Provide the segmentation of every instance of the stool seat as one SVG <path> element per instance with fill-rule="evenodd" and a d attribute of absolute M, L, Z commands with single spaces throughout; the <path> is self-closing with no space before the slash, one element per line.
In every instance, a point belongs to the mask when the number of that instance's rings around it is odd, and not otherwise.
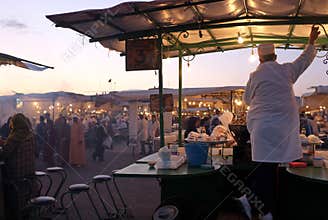
<path fill-rule="evenodd" d="M 42 177 L 42 176 L 46 176 L 46 173 L 42 171 L 35 171 L 35 176 Z"/>
<path fill-rule="evenodd" d="M 69 191 L 79 193 L 79 192 L 88 191 L 90 187 L 88 186 L 90 185 L 84 184 L 74 184 L 69 186 Z"/>
<path fill-rule="evenodd" d="M 48 196 L 41 196 L 33 198 L 30 201 L 31 204 L 35 206 L 46 206 L 54 204 L 56 202 L 55 198 Z"/>
<path fill-rule="evenodd" d="M 65 170 L 61 167 L 50 167 L 46 169 L 48 170 L 46 171 L 51 172 L 59 172 Z"/>
<path fill-rule="evenodd" d="M 178 209 L 175 206 L 171 205 L 165 205 L 160 207 L 154 212 L 153 217 L 154 220 L 175 220 L 177 217 L 179 213 Z"/>
<path fill-rule="evenodd" d="M 108 175 L 97 175 L 93 177 L 93 181 L 97 183 L 109 181 L 113 178 L 112 177 Z"/>

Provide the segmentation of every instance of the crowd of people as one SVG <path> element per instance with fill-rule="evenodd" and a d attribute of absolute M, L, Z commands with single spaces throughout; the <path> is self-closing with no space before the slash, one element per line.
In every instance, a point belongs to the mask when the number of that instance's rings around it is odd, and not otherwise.
<path fill-rule="evenodd" d="M 319 136 L 319 133 L 328 133 L 328 116 L 325 112 L 310 114 L 305 114 L 303 111 L 300 115 L 300 132 L 307 136 L 312 135 Z"/>
<path fill-rule="evenodd" d="M 85 166 L 86 164 L 86 148 L 93 149 L 92 158 L 96 161 L 104 161 L 104 152 L 106 148 L 112 148 L 112 137 L 114 136 L 114 132 L 112 126 L 113 121 L 110 116 L 106 115 L 100 117 L 94 116 L 82 119 L 77 116 L 70 118 L 61 115 L 53 121 L 49 113 L 40 116 L 38 122 L 34 124 L 28 120 L 35 140 L 34 154 L 36 158 L 41 158 L 47 166 L 60 165 Z M 12 118 L 11 116 L 6 123 L 1 127 L 0 132 L 2 139 L 7 139 L 10 134 L 11 129 L 10 125 Z"/>
<path fill-rule="evenodd" d="M 37 192 L 33 185 L 25 183 L 27 179 L 34 180 L 36 158 L 42 159 L 47 167 L 58 165 L 86 166 L 86 146 L 93 147 L 93 153 L 92 155 L 94 160 L 104 161 L 104 149 L 107 142 L 107 147 L 111 147 L 111 135 L 114 135 L 112 127 L 112 122 L 110 116 L 96 117 L 92 117 L 85 121 L 86 126 L 82 124 L 83 120 L 76 116 L 72 117 L 71 124 L 65 116 L 61 115 L 54 121 L 51 119 L 50 114 L 41 115 L 38 122 L 34 127 L 29 118 L 22 113 L 18 113 L 9 118 L 5 124 L 0 129 L 0 144 L 1 148 L 0 153 L 0 160 L 5 162 L 2 176 L 4 181 L 6 213 L 9 215 L 8 219 L 21 219 L 22 215 L 24 220 L 24 209 L 27 205 L 28 199 Z"/>

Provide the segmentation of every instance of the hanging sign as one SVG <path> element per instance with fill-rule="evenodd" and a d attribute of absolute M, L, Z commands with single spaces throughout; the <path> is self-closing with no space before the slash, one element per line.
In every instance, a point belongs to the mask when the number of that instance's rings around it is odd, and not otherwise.
<path fill-rule="evenodd" d="M 127 40 L 126 43 L 126 71 L 143 70 L 154 70 L 159 69 L 159 65 L 160 53 L 157 47 L 157 39 L 144 39 L 138 40 L 140 39 L 136 40 Z"/>
<path fill-rule="evenodd" d="M 171 94 L 163 94 L 163 111 L 166 112 L 172 112 L 173 110 L 173 95 Z M 150 95 L 150 110 L 153 112 L 160 112 L 160 102 L 159 95 L 157 94 L 152 94 L 154 95 Z"/>

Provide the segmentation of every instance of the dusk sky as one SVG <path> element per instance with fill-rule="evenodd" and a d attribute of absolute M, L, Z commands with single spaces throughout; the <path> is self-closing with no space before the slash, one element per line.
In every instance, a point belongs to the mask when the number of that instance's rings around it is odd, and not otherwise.
<path fill-rule="evenodd" d="M 41 72 L 36 72 L 12 66 L 0 66 L 0 95 L 10 94 L 14 91 L 23 93 L 61 91 L 68 91 L 87 94 L 93 94 L 104 91 L 138 89 L 147 89 L 158 85 L 158 80 L 153 71 L 147 71 L 125 72 L 125 59 L 117 53 L 104 48 L 98 43 L 89 43 L 87 37 L 83 37 L 70 29 L 56 28 L 53 23 L 46 19 L 45 15 L 61 13 L 87 9 L 93 9 L 110 7 L 125 1 L 121 0 L 88 0 L 70 1 L 64 0 L 50 1 L 38 0 L 22 1 L 0 0 L 1 4 L 0 15 L 1 41 L 0 52 L 5 53 L 55 67 L 55 69 Z M 184 62 L 183 87 L 206 87 L 236 85 L 245 85 L 248 79 L 249 73 L 256 68 L 258 62 L 250 63 L 248 59 L 251 53 L 250 49 L 196 56 L 188 71 Z M 312 65 L 308 68 L 295 85 L 296 96 L 309 91 L 307 88 L 318 85 L 328 85 L 328 77 L 325 73 L 328 67 L 322 63 L 322 59 L 316 58 Z M 177 88 L 178 84 L 178 58 L 164 60 L 164 87 Z M 279 50 L 278 55 L 278 62 L 283 63 L 294 59 L 302 52 Z M 73 51 L 73 55 L 67 60 L 63 59 L 68 51 Z M 112 83 L 107 82 L 111 77 Z"/>

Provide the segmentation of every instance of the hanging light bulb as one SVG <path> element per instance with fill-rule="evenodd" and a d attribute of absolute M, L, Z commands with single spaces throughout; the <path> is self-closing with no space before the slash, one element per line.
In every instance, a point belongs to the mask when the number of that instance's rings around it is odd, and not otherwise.
<path fill-rule="evenodd" d="M 187 68 L 186 73 L 189 74 L 191 73 L 190 63 L 191 62 L 187 61 Z"/>
<path fill-rule="evenodd" d="M 202 38 L 203 36 L 202 32 L 203 31 L 199 30 L 199 37 Z"/>
<path fill-rule="evenodd" d="M 238 34 L 238 43 L 242 44 L 244 41 L 244 40 L 241 35 L 239 31 Z"/>
<path fill-rule="evenodd" d="M 249 62 L 253 63 L 254 62 L 258 59 L 257 58 L 255 54 L 254 53 L 254 48 L 252 48 L 251 55 L 249 58 Z"/>

